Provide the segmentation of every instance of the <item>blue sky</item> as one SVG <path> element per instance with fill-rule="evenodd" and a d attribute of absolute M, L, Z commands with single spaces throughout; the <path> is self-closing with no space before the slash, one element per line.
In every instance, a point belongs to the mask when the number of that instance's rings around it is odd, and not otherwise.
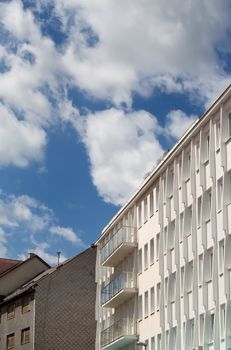
<path fill-rule="evenodd" d="M 231 7 L 227 0 L 202 0 L 143 0 L 49 0 L 14 0 L 0 2 L 0 257 L 23 258 L 29 252 L 35 252 L 52 264 L 56 263 L 56 252 L 61 250 L 63 259 L 74 255 L 93 243 L 109 220 L 136 189 L 164 151 L 172 146 L 197 117 L 205 111 L 231 82 L 231 26 L 230 21 Z"/>

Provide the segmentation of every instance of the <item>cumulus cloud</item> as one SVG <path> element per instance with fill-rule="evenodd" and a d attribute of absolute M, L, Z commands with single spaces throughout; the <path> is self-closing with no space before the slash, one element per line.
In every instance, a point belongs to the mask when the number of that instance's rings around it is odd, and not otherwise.
<path fill-rule="evenodd" d="M 68 228 L 57 225 L 57 219 L 53 211 L 42 203 L 27 195 L 16 196 L 11 194 L 7 194 L 0 190 L 0 256 L 9 256 L 16 253 L 12 250 L 15 246 L 15 242 L 17 242 L 17 252 L 21 250 L 21 256 L 25 256 L 29 252 L 33 252 L 39 255 L 49 263 L 53 264 L 57 261 L 57 257 L 54 252 L 64 249 L 65 242 L 69 242 L 74 243 L 76 250 L 86 246 L 82 240 L 77 235 L 72 228 Z M 63 259 L 66 258 L 64 252 L 62 255 Z M 59 239 L 54 239 L 55 235 L 59 237 Z M 25 251 L 25 241 L 27 249 Z"/>
<path fill-rule="evenodd" d="M 39 202 L 32 198 L 26 195 L 17 196 L 13 195 L 6 195 L 3 191 L 0 195 L 0 225 L 4 227 L 11 228 L 18 228 L 23 225 L 28 230 L 32 233 L 38 231 L 40 231 L 44 229 L 54 220 L 54 216 L 51 210 Z"/>
<path fill-rule="evenodd" d="M 175 92 L 188 94 L 206 106 L 230 83 L 230 74 L 226 71 L 222 57 L 230 50 L 230 4 L 224 0 L 189 0 L 182 3 L 182 0 L 156 0 L 122 0 L 84 0 L 36 1 L 36 11 L 32 8 L 25 9 L 21 0 L 14 0 L 0 4 L 0 23 L 2 32 L 6 39 L 0 41 L 0 99 L 1 103 L 0 116 L 0 166 L 10 165 L 25 166 L 34 161 L 42 160 L 47 140 L 46 136 L 51 125 L 66 122 L 71 123 L 81 136 L 87 150 L 91 166 L 92 179 L 104 201 L 120 204 L 132 193 L 142 180 L 144 173 L 150 170 L 163 150 L 158 140 L 159 127 L 155 117 L 144 111 L 134 112 L 132 108 L 134 93 L 149 97 L 156 88 L 169 93 Z M 83 123 L 78 108 L 73 105 L 68 93 L 70 88 L 75 88 L 93 98 L 107 100 L 116 107 L 95 113 L 89 112 Z M 177 139 L 194 118 L 175 110 L 166 117 L 166 133 Z M 49 5 L 50 16 L 47 22 L 50 26 L 57 18 L 60 25 L 53 28 L 58 34 L 52 37 L 48 31 L 44 31 L 43 15 Z M 21 215 L 25 217 L 29 212 L 21 210 Z M 65 39 L 56 42 L 59 35 Z M 125 105 L 127 113 L 120 108 Z"/>
<path fill-rule="evenodd" d="M 157 159 L 163 151 L 157 137 L 161 129 L 155 117 L 144 111 L 125 113 L 124 111 L 113 108 L 108 110 L 95 113 L 86 117 L 85 123 L 82 129 L 82 137 L 88 153 L 91 164 L 91 172 L 94 183 L 104 200 L 118 205 L 123 203 L 134 190 L 141 182 L 145 173 L 153 167 Z"/>
<path fill-rule="evenodd" d="M 219 94 L 230 81 L 230 75 L 226 74 L 220 62 L 217 49 L 226 46 L 230 48 L 227 34 L 230 28 L 230 22 L 229 18 L 230 6 L 226 1 L 195 1 L 191 0 L 184 3 L 180 0 L 168 1 L 156 1 L 146 0 L 142 3 L 138 0 L 130 0 L 122 1 L 83 0 L 71 1 L 61 0 L 55 5 L 60 18 L 66 24 L 71 13 L 73 19 L 71 28 L 64 27 L 70 34 L 70 41 L 63 57 L 64 65 L 76 84 L 94 96 L 111 99 L 117 104 L 125 101 L 129 106 L 132 98 L 131 91 L 137 91 L 141 94 L 147 95 L 156 87 L 170 91 L 185 91 L 201 95 L 205 102 L 214 98 L 214 94 Z M 85 29 L 84 35 L 75 35 Z"/>
<path fill-rule="evenodd" d="M 7 165 L 12 164 L 18 166 L 26 166 L 30 161 L 35 160 L 41 160 L 43 157 L 44 148 L 46 144 L 46 135 L 45 131 L 41 128 L 35 126 L 25 121 L 18 120 L 16 116 L 4 106 L 0 102 L 0 165 Z"/>
<path fill-rule="evenodd" d="M 168 135 L 174 138 L 175 139 L 179 139 L 185 132 L 193 123 L 197 118 L 197 116 L 193 115 L 187 116 L 183 111 L 179 110 L 173 110 L 167 114 L 165 123 L 166 125 L 165 129 Z"/>
<path fill-rule="evenodd" d="M 84 245 L 82 241 L 76 234 L 72 229 L 73 228 L 68 227 L 52 226 L 49 230 L 52 234 L 60 236 L 71 242 L 75 244 L 82 245 Z"/>

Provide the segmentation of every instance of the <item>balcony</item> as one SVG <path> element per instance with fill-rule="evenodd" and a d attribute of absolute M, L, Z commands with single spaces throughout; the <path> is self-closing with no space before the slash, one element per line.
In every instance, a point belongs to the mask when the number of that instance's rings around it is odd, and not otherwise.
<path fill-rule="evenodd" d="M 124 226 L 119 229 L 107 243 L 102 247 L 101 248 L 101 263 L 103 266 L 107 266 L 111 267 L 115 266 L 126 256 L 132 252 L 137 245 L 136 238 L 136 229 L 132 227 Z"/>
<path fill-rule="evenodd" d="M 101 302 L 104 307 L 117 307 L 121 304 L 129 299 L 134 296 L 134 295 L 137 291 L 136 286 L 136 275 L 132 272 L 121 272 L 120 274 L 116 276 L 114 280 L 113 280 L 101 290 Z"/>
<path fill-rule="evenodd" d="M 113 325 L 106 329 L 101 332 L 101 349 L 114 350 L 122 348 L 136 341 L 137 339 L 135 325 L 135 323 L 133 319 L 125 318 L 123 318 L 114 323 Z"/>

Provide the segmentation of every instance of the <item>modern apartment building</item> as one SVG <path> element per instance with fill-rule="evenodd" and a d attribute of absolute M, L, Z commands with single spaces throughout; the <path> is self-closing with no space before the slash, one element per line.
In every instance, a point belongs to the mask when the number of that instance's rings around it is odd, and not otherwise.
<path fill-rule="evenodd" d="M 17 350 L 89 350 L 94 349 L 96 329 L 95 314 L 95 295 L 96 291 L 95 278 L 95 270 L 96 250 L 93 246 L 83 252 L 55 267 L 51 268 L 37 256 L 33 255 L 25 261 L 15 265 L 13 268 L 6 270 L 4 274 L 0 274 L 0 293 L 2 296 L 0 303 L 1 317 L 0 322 L 0 350 Z"/>
<path fill-rule="evenodd" d="M 229 86 L 207 112 L 197 120 L 179 141 L 163 158 L 137 191 L 108 224 L 97 241 L 98 252 L 97 259 L 97 303 L 96 307 L 97 329 L 96 350 L 134 349 L 159 350 L 191 350 L 195 349 L 214 350 L 231 349 L 231 86 Z"/>

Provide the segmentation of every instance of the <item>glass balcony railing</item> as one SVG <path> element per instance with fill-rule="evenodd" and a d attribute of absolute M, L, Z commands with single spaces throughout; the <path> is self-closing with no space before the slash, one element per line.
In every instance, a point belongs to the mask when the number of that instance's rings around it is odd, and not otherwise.
<path fill-rule="evenodd" d="M 135 323 L 133 319 L 129 318 L 124 318 L 117 321 L 111 326 L 101 332 L 101 348 L 105 347 L 111 343 L 121 340 L 123 341 L 123 338 L 126 338 L 126 342 L 127 344 L 135 339 L 136 339 L 136 334 Z"/>
<path fill-rule="evenodd" d="M 128 244 L 135 245 L 136 241 L 136 230 L 134 227 L 122 226 L 105 245 L 101 247 L 101 263 L 105 262 L 113 253 L 118 248 L 122 245 L 125 244 L 130 245 Z"/>
<path fill-rule="evenodd" d="M 102 289 L 101 294 L 101 303 L 104 304 L 106 303 L 120 292 L 120 291 L 128 289 L 136 288 L 136 275 L 132 272 L 122 272 L 114 278 L 111 282 Z"/>

